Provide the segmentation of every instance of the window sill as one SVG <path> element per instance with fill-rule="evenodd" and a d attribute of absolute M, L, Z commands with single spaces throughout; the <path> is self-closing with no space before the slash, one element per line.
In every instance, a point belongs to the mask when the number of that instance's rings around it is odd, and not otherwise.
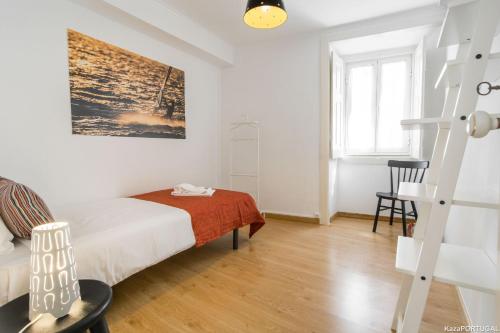
<path fill-rule="evenodd" d="M 342 162 L 350 164 L 357 164 L 380 165 L 387 165 L 388 161 L 390 160 L 413 161 L 418 160 L 408 155 L 368 155 L 364 156 L 360 155 L 345 155 L 339 158 Z"/>

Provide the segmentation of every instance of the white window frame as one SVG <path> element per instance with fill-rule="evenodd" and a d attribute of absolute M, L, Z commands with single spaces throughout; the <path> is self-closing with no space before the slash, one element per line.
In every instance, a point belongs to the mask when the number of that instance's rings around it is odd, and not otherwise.
<path fill-rule="evenodd" d="M 409 78 L 408 96 L 406 113 L 403 118 L 412 118 L 413 110 L 413 101 L 414 81 L 413 77 L 414 55 L 414 50 L 410 49 L 399 49 L 393 50 L 356 55 L 344 58 L 345 62 L 345 86 L 344 93 L 345 107 L 343 111 L 343 119 L 342 128 L 343 142 L 342 155 L 347 158 L 356 157 L 369 157 L 371 156 L 379 158 L 384 157 L 412 157 L 413 144 L 419 144 L 412 142 L 412 136 L 408 134 L 408 149 L 403 152 L 377 152 L 377 128 L 379 112 L 380 90 L 380 72 L 381 64 L 394 61 L 402 58 L 408 62 Z M 352 67 L 362 66 L 364 64 L 375 64 L 375 96 L 374 100 L 375 120 L 375 131 L 374 135 L 375 143 L 375 152 L 356 152 L 347 150 L 348 126 L 348 114 L 350 110 L 350 101 L 348 76 Z"/>
<path fill-rule="evenodd" d="M 343 126 L 345 111 L 345 64 L 343 59 L 333 50 L 331 52 L 331 59 L 330 63 L 331 75 L 330 79 L 331 85 L 330 106 L 331 104 L 330 134 L 331 132 L 330 141 L 330 157 L 333 159 L 341 158 L 343 155 L 343 145 L 344 139 Z"/>

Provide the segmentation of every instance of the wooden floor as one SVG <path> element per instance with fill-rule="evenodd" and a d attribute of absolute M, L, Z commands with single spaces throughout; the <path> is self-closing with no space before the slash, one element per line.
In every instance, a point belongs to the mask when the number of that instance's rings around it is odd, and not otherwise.
<path fill-rule="evenodd" d="M 247 229 L 240 233 L 240 250 L 231 251 L 231 234 L 199 249 L 191 249 L 137 274 L 114 287 L 114 299 L 108 315 L 111 332 L 333 332 L 352 333 L 389 332 L 402 275 L 394 271 L 396 240 L 401 228 L 398 223 L 391 227 L 386 223 L 381 223 L 377 234 L 372 234 L 370 221 L 340 218 L 330 226 L 272 220 L 248 242 Z M 465 323 L 454 287 L 434 282 L 421 332 L 444 332 L 444 325 L 457 326 Z"/>

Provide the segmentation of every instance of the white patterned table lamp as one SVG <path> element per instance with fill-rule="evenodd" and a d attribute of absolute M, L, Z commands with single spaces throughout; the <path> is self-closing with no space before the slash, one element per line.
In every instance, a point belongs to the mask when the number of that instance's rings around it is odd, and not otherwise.
<path fill-rule="evenodd" d="M 31 253 L 30 293 L 29 298 L 29 317 L 31 321 L 41 314 L 51 313 L 56 318 L 60 318 L 68 314 L 74 301 L 80 298 L 80 290 L 76 270 L 76 266 L 72 247 L 70 241 L 70 232 L 68 223 L 64 222 L 57 222 L 40 225 L 32 229 Z"/>

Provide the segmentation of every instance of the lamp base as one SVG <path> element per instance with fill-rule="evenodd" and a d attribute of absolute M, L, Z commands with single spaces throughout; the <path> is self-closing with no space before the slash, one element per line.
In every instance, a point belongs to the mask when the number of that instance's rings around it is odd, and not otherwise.
<path fill-rule="evenodd" d="M 60 311 L 51 311 L 53 312 L 46 311 L 42 311 L 34 309 L 31 305 L 31 294 L 30 296 L 30 303 L 29 320 L 32 321 L 38 318 L 38 316 L 43 315 L 49 315 L 55 320 L 62 318 L 70 314 L 75 310 L 77 309 L 74 309 L 77 304 L 81 304 L 81 297 L 79 297 L 71 302 L 71 303 L 65 305 L 58 310 Z"/>

